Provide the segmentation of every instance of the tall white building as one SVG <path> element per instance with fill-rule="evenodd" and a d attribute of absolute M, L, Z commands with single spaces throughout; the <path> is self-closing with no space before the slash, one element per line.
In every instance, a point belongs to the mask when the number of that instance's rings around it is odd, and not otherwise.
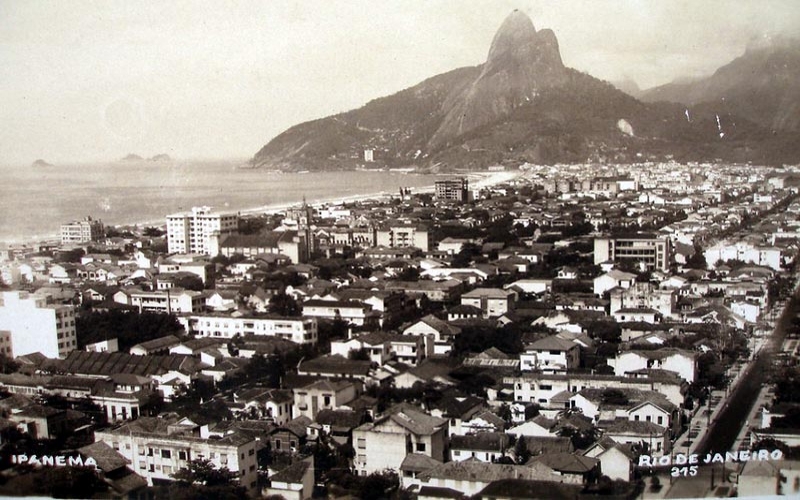
<path fill-rule="evenodd" d="M 4 291 L 0 296 L 0 352 L 11 358 L 39 352 L 50 358 L 64 357 L 77 347 L 74 306 L 55 304 L 49 296 L 39 296 L 20 291 Z"/>
<path fill-rule="evenodd" d="M 211 236 L 217 234 L 227 234 L 234 233 L 238 230 L 239 218 L 238 214 L 226 214 L 212 212 L 210 207 L 193 207 L 191 212 L 178 213 L 167 216 L 167 227 L 168 249 L 169 253 L 196 253 L 210 255 L 211 251 Z"/>

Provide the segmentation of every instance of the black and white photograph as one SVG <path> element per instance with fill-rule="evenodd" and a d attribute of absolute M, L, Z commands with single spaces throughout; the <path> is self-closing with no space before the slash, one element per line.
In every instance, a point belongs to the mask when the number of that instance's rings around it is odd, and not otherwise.
<path fill-rule="evenodd" d="M 263 499 L 268 500 L 601 500 L 800 497 L 800 4 L 793 0 L 185 0 L 0 0 L 0 497 L 157 500 Z"/>

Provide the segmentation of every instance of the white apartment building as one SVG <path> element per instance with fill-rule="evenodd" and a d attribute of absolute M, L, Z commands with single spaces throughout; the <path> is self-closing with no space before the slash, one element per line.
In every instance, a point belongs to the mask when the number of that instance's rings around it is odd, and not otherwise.
<path fill-rule="evenodd" d="M 645 269 L 652 270 L 669 271 L 671 245 L 667 237 L 642 233 L 634 236 L 597 238 L 594 241 L 594 264 L 600 264 L 608 261 L 617 262 L 628 261 Z"/>
<path fill-rule="evenodd" d="M 429 246 L 428 231 L 425 229 L 411 225 L 399 224 L 390 224 L 376 231 L 376 245 L 394 248 L 400 248 L 411 247 L 418 248 L 426 252 L 430 250 Z"/>
<path fill-rule="evenodd" d="M 62 224 L 60 229 L 61 245 L 77 244 L 92 241 L 96 241 L 100 239 L 104 236 L 104 228 L 101 220 L 94 220 L 88 216 L 82 220 L 70 222 Z"/>
<path fill-rule="evenodd" d="M 189 465 L 190 460 L 208 459 L 214 467 L 235 473 L 241 485 L 254 497 L 257 491 L 257 477 L 256 442 L 254 438 L 235 432 L 211 440 L 206 426 L 201 427 L 186 419 L 151 417 L 139 417 L 138 419 L 115 428 L 95 431 L 95 440 L 105 442 L 130 462 L 130 467 L 139 475 L 147 480 L 148 485 L 152 486 L 155 480 L 174 480 L 172 475 Z"/>
<path fill-rule="evenodd" d="M 212 246 L 211 236 L 232 233 L 238 231 L 239 218 L 238 214 L 225 214 L 212 212 L 210 207 L 193 207 L 191 212 L 178 213 L 167 216 L 168 253 L 195 253 L 210 255 Z"/>
<path fill-rule="evenodd" d="M 146 291 L 142 290 L 122 290 L 113 295 L 114 302 L 135 306 L 141 311 L 147 311 L 171 314 L 176 313 L 192 313 L 202 310 L 205 300 L 201 292 L 186 290 L 178 288 L 165 290 Z"/>
<path fill-rule="evenodd" d="M 234 317 L 208 314 L 210 315 L 194 315 L 178 317 L 181 323 L 187 331 L 201 337 L 231 338 L 237 335 L 242 336 L 250 335 L 265 336 L 280 338 L 300 344 L 315 345 L 318 339 L 318 324 L 315 318 L 265 317 Z"/>
<path fill-rule="evenodd" d="M 74 306 L 55 304 L 49 296 L 33 295 L 23 291 L 4 291 L 0 297 L 0 352 L 10 357 L 16 357 L 39 352 L 50 358 L 62 358 L 77 347 Z"/>

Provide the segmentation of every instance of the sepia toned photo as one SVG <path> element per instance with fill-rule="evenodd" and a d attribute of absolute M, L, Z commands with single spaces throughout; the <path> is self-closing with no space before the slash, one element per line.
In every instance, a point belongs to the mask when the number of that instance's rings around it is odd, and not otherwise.
<path fill-rule="evenodd" d="M 0 16 L 0 497 L 165 499 L 576 500 L 800 497 L 800 11 L 795 1 L 506 0 L 47 1 L 1 0 Z"/>

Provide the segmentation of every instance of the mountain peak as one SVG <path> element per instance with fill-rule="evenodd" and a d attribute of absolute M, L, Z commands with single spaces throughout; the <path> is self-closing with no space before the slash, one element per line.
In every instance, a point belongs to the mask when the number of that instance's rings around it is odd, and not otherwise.
<path fill-rule="evenodd" d="M 518 10 L 514 10 L 506 18 L 496 33 L 491 44 L 488 59 L 490 60 L 505 52 L 535 41 L 536 35 L 536 30 L 532 21 L 526 14 Z"/>
<path fill-rule="evenodd" d="M 567 80 L 567 71 L 562 62 L 555 34 L 547 28 L 537 32 L 530 18 L 521 11 L 515 10 L 506 18 L 495 35 L 486 61 L 481 68 L 481 72 L 472 83 L 451 93 L 444 103 L 445 115 L 441 124 L 429 142 L 429 146 L 436 147 L 464 134 L 505 116 L 518 107 L 531 103 L 540 90 L 561 85 Z"/>

